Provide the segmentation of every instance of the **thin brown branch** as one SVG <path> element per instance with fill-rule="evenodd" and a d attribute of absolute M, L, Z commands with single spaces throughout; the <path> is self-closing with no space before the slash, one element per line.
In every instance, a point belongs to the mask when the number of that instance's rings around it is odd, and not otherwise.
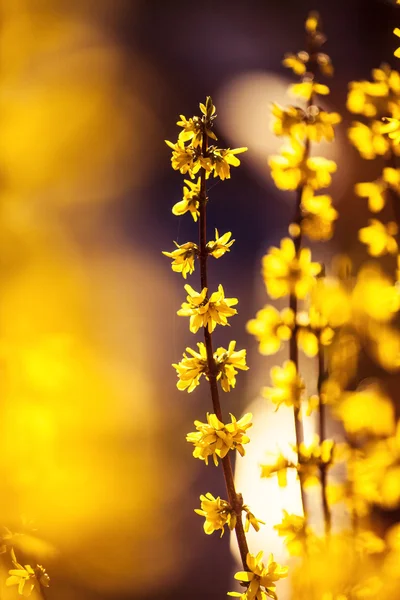
<path fill-rule="evenodd" d="M 222 459 L 222 464 L 226 488 L 230 505 L 231 505 L 237 516 L 235 531 L 241 558 L 244 570 L 248 570 L 246 559 L 248 552 L 248 547 L 243 526 L 242 517 L 243 502 L 242 495 L 236 492 L 232 466 L 229 454 Z M 206 189 L 206 172 L 203 168 L 201 171 L 201 180 L 199 204 L 199 255 L 201 288 L 208 288 L 207 265 L 208 251 L 207 253 L 206 220 L 207 190 Z M 208 373 L 208 377 L 213 408 L 215 414 L 220 421 L 223 422 L 222 412 L 219 397 L 219 392 L 217 380 L 216 364 L 213 357 L 212 335 L 205 326 L 204 329 L 204 339 L 207 353 Z M 206 157 L 207 149 L 207 135 L 204 129 L 203 134 L 202 154 Z"/>
<path fill-rule="evenodd" d="M 319 343 L 318 352 L 318 393 L 320 402 L 319 403 L 319 410 L 318 414 L 319 418 L 319 431 L 320 441 L 321 445 L 326 438 L 326 407 L 321 401 L 321 395 L 322 385 L 326 376 L 325 370 L 324 353 L 321 343 Z M 331 530 L 331 514 L 327 496 L 327 465 L 324 463 L 320 463 L 320 471 L 321 491 L 323 512 L 325 531 L 326 535 L 329 535 Z"/>

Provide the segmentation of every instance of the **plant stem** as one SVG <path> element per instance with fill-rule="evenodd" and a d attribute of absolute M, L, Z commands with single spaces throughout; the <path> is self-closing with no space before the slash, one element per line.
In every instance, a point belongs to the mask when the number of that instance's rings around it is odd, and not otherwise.
<path fill-rule="evenodd" d="M 323 382 L 325 378 L 325 373 L 324 354 L 322 345 L 319 342 L 318 351 L 318 382 L 317 387 L 320 401 L 319 406 L 319 428 L 320 444 L 326 439 L 326 407 L 321 401 L 321 391 Z M 326 535 L 329 535 L 331 530 L 331 514 L 327 497 L 327 465 L 321 462 L 320 467 L 321 491 L 325 531 Z"/>
<path fill-rule="evenodd" d="M 235 487 L 233 471 L 229 454 L 222 459 L 222 464 L 226 488 L 230 505 L 231 505 L 237 516 L 235 531 L 241 558 L 244 570 L 248 570 L 246 559 L 247 559 L 248 547 L 243 526 L 242 517 L 243 500 L 242 495 L 237 493 Z M 201 173 L 200 195 L 199 202 L 199 254 L 201 289 L 207 288 L 207 297 L 208 295 L 207 258 L 208 259 L 206 229 L 206 207 L 207 201 L 206 178 L 206 171 L 202 168 Z M 216 364 L 213 357 L 212 335 L 205 326 L 204 329 L 204 339 L 206 348 L 208 368 L 208 377 L 213 408 L 215 414 L 220 421 L 223 422 L 222 412 L 219 397 L 219 393 L 217 379 Z M 202 153 L 204 157 L 207 152 L 207 135 L 204 128 L 203 134 Z"/>
<path fill-rule="evenodd" d="M 400 198 L 398 193 L 391 187 L 389 187 L 388 192 L 391 200 L 393 213 L 394 213 L 395 220 L 400 230 Z M 386 160 L 386 166 L 396 169 L 397 165 L 396 156 L 393 151 L 390 151 L 390 155 Z"/>

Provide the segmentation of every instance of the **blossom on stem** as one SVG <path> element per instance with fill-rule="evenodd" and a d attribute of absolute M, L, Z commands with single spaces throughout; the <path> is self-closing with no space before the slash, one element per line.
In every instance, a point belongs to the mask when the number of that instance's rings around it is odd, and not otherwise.
<path fill-rule="evenodd" d="M 276 581 L 287 576 L 288 572 L 288 568 L 282 566 L 275 562 L 272 554 L 270 554 L 267 565 L 262 562 L 263 553 L 261 550 L 256 556 L 248 552 L 246 562 L 249 570 L 237 572 L 234 577 L 243 584 L 249 584 L 245 593 L 229 592 L 228 595 L 241 598 L 243 600 L 264 600 L 268 597 L 276 600 Z"/>
<path fill-rule="evenodd" d="M 237 516 L 230 504 L 219 497 L 215 498 L 211 493 L 208 493 L 200 496 L 201 504 L 201 509 L 194 509 L 198 515 L 205 517 L 204 528 L 205 533 L 208 535 L 212 534 L 214 531 L 221 530 L 221 537 L 223 536 L 225 524 L 230 530 L 234 530 L 237 520 Z"/>
<path fill-rule="evenodd" d="M 236 341 L 231 341 L 227 349 L 220 347 L 214 352 L 214 359 L 217 371 L 217 380 L 220 380 L 223 391 L 229 392 L 231 388 L 234 388 L 236 384 L 237 369 L 245 371 L 249 368 L 246 364 L 246 350 L 244 349 L 237 351 L 235 349 L 236 345 Z"/>
<path fill-rule="evenodd" d="M 196 292 L 189 284 L 185 284 L 185 289 L 188 294 L 187 298 L 187 302 L 182 303 L 182 307 L 176 312 L 180 316 L 190 316 L 190 332 L 195 333 L 202 327 L 207 327 L 210 334 L 214 330 L 217 324 L 225 326 L 228 325 L 227 318 L 236 314 L 236 309 L 230 308 L 238 303 L 237 298 L 225 298 L 223 286 L 220 284 L 217 291 L 211 294 L 209 298 L 207 296 L 207 288 L 203 288 L 201 293 Z"/>
<path fill-rule="evenodd" d="M 306 524 L 304 516 L 290 514 L 285 510 L 283 510 L 283 518 L 281 523 L 273 527 L 278 533 L 278 535 L 285 538 L 285 544 L 289 552 L 293 556 L 301 556 L 304 551 L 305 544 L 307 537 L 310 533 L 309 529 Z"/>
<path fill-rule="evenodd" d="M 206 246 L 208 254 L 218 259 L 218 258 L 222 257 L 225 253 L 230 251 L 230 248 L 233 244 L 235 240 L 230 240 L 232 233 L 228 232 L 220 236 L 218 231 L 219 230 L 215 229 L 215 241 L 209 241 Z"/>
<path fill-rule="evenodd" d="M 286 487 L 287 483 L 287 469 L 295 466 L 281 453 L 275 457 L 274 461 L 261 465 L 261 478 L 269 478 L 274 475 L 277 474 L 278 483 L 280 487 Z"/>
<path fill-rule="evenodd" d="M 199 385 L 201 376 L 206 374 L 208 369 L 207 352 L 204 343 L 201 342 L 197 344 L 199 352 L 197 352 L 188 347 L 186 348 L 186 352 L 191 355 L 189 358 L 184 352 L 182 362 L 172 365 L 176 370 L 178 377 L 177 388 L 182 391 L 187 390 L 189 394 Z"/>
<path fill-rule="evenodd" d="M 174 205 L 172 209 L 172 213 L 177 216 L 180 216 L 189 211 L 192 216 L 194 221 L 196 222 L 200 214 L 199 209 L 199 203 L 201 182 L 201 178 L 199 177 L 196 183 L 189 180 L 183 180 L 187 185 L 183 187 L 183 199 Z"/>
<path fill-rule="evenodd" d="M 218 466 L 218 458 L 224 458 L 230 450 L 237 450 L 243 457 L 245 453 L 243 444 L 249 443 L 250 439 L 245 432 L 252 426 L 251 420 L 253 415 L 250 413 L 245 414 L 238 422 L 231 413 L 231 423 L 225 425 L 218 419 L 216 415 L 207 413 L 207 423 L 195 421 L 197 431 L 187 434 L 186 440 L 195 446 L 193 453 L 194 457 L 204 461 L 208 466 L 208 459 L 211 455 L 215 465 Z"/>
<path fill-rule="evenodd" d="M 360 241 L 368 246 L 368 252 L 371 256 L 378 257 L 387 254 L 396 254 L 398 250 L 398 245 L 394 236 L 398 234 L 398 225 L 394 222 L 390 222 L 385 225 L 377 219 L 370 219 L 368 226 L 360 229 L 358 236 Z"/>
<path fill-rule="evenodd" d="M 334 222 L 338 217 L 338 212 L 332 206 L 332 198 L 328 195 L 314 195 L 312 188 L 309 186 L 304 186 L 301 199 L 301 208 L 303 216 L 301 223 L 301 230 L 310 240 L 317 241 L 323 241 L 331 239 L 333 232 L 333 226 Z"/>
<path fill-rule="evenodd" d="M 195 268 L 195 259 L 198 253 L 198 248 L 196 244 L 192 242 L 188 242 L 180 245 L 174 241 L 174 243 L 177 249 L 171 252 L 163 251 L 162 254 L 173 259 L 171 266 L 174 272 L 180 272 L 185 280 L 188 274 L 192 274 Z"/>
<path fill-rule="evenodd" d="M 234 166 L 236 167 L 240 165 L 240 160 L 236 156 L 236 154 L 242 153 L 248 150 L 248 148 L 244 147 L 233 149 L 222 149 L 211 147 L 209 150 L 207 155 L 209 159 L 214 174 L 214 178 L 219 177 L 221 180 L 230 179 L 230 166 Z"/>
<path fill-rule="evenodd" d="M 260 524 L 266 525 L 264 524 L 266 523 L 256 518 L 255 515 L 248 509 L 250 508 L 245 505 L 242 507 L 246 514 L 244 528 L 245 534 L 249 531 L 251 525 L 257 533 L 260 529 Z"/>
<path fill-rule="evenodd" d="M 6 581 L 6 586 L 18 585 L 18 593 L 23 596 L 26 597 L 30 596 L 32 592 L 36 589 L 40 590 L 40 586 L 49 587 L 50 579 L 42 565 L 38 565 L 34 568 L 28 564 L 24 566 L 18 563 L 13 548 L 11 551 L 11 558 L 15 568 L 9 570 L 9 576 Z"/>

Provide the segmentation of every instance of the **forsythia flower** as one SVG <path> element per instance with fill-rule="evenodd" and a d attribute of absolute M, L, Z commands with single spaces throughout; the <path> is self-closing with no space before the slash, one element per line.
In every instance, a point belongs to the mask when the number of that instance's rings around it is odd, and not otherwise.
<path fill-rule="evenodd" d="M 398 37 L 400 37 L 400 28 L 396 27 L 393 31 L 394 34 Z M 400 47 L 399 47 L 395 50 L 394 55 L 396 58 L 400 58 Z M 398 1 L 397 3 L 399 3 Z"/>
<path fill-rule="evenodd" d="M 297 467 L 298 474 L 304 486 L 310 486 L 318 482 L 319 468 L 322 465 L 331 465 L 333 458 L 334 444 L 334 440 L 325 439 L 320 445 L 320 440 L 318 435 L 314 435 L 313 440 L 307 444 L 303 442 L 299 445 L 298 452 L 299 461 Z"/>
<path fill-rule="evenodd" d="M 276 406 L 276 410 L 282 404 L 299 408 L 301 397 L 305 388 L 303 379 L 298 375 L 295 363 L 292 361 L 286 361 L 282 368 L 277 366 L 272 367 L 271 372 L 271 378 L 274 387 L 265 387 L 262 391 L 263 396 L 271 400 Z"/>
<path fill-rule="evenodd" d="M 295 294 L 299 299 L 303 299 L 307 294 L 315 283 L 315 277 L 321 272 L 321 266 L 317 263 L 311 263 L 311 251 L 307 248 L 302 248 L 297 257 L 293 241 L 289 238 L 284 238 L 281 242 L 281 248 L 272 247 L 267 255 L 263 257 L 262 264 L 263 268 L 262 273 L 267 289 L 268 294 L 273 298 L 278 298 L 283 297 L 289 294 Z"/>
<path fill-rule="evenodd" d="M 338 217 L 338 212 L 332 206 L 332 198 L 328 195 L 323 195 L 315 196 L 311 187 L 305 186 L 303 190 L 301 201 L 301 207 L 303 215 L 301 223 L 301 231 L 310 239 L 315 241 L 330 240 L 333 234 L 333 223 Z"/>
<path fill-rule="evenodd" d="M 215 498 L 210 492 L 205 495 L 200 495 L 201 505 L 201 509 L 195 509 L 195 512 L 201 516 L 205 516 L 204 528 L 205 534 L 210 535 L 215 531 L 221 529 L 221 538 L 224 533 L 224 526 L 227 524 L 231 531 L 235 528 L 237 517 L 234 511 L 228 502 L 219 497 Z"/>
<path fill-rule="evenodd" d="M 399 310 L 400 304 L 400 297 L 399 292 L 392 280 L 388 277 L 378 268 L 374 264 L 364 266 L 359 272 L 356 284 L 353 291 L 351 300 L 352 304 L 352 320 L 357 325 L 363 325 L 366 319 L 372 319 L 382 323 L 392 320 L 395 313 Z"/>
<path fill-rule="evenodd" d="M 288 567 L 283 567 L 274 561 L 272 553 L 270 556 L 266 567 L 262 562 L 263 552 L 261 551 L 255 556 L 248 552 L 246 561 L 249 571 L 241 571 L 236 573 L 234 577 L 241 582 L 249 584 L 245 593 L 243 594 L 236 592 L 229 592 L 228 595 L 232 596 L 239 597 L 243 600 L 264 600 L 268 597 L 275 599 L 277 598 L 275 591 L 276 587 L 276 581 L 287 576 L 288 571 Z"/>
<path fill-rule="evenodd" d="M 179 139 L 175 144 L 165 139 L 166 144 L 173 150 L 171 160 L 172 167 L 174 170 L 178 170 L 183 174 L 188 173 L 192 178 L 199 171 L 202 166 L 206 167 L 207 166 L 199 153 L 191 146 L 187 146 Z"/>
<path fill-rule="evenodd" d="M 283 510 L 283 521 L 279 524 L 274 526 L 274 529 L 277 530 L 279 536 L 284 537 L 286 546 L 290 554 L 294 556 L 301 556 L 304 551 L 305 541 L 310 532 L 308 530 L 306 526 L 305 517 L 293 514 L 289 514 L 286 510 Z"/>
<path fill-rule="evenodd" d="M 177 248 L 178 249 L 171 252 L 163 251 L 162 253 L 166 256 L 173 259 L 172 265 L 171 266 L 173 271 L 182 273 L 182 275 L 186 280 L 187 274 L 192 274 L 195 268 L 195 259 L 198 252 L 198 248 L 196 244 L 192 242 L 188 242 L 181 245 L 174 241 Z"/>
<path fill-rule="evenodd" d="M 245 523 L 244 527 L 244 531 L 247 533 L 249 530 L 251 525 L 253 527 L 256 532 L 258 532 L 260 528 L 259 525 L 261 524 L 265 525 L 264 524 L 266 523 L 256 518 L 246 505 L 245 506 L 244 504 L 243 509 L 246 513 Z"/>
<path fill-rule="evenodd" d="M 306 71 L 306 64 L 309 60 L 309 56 L 307 52 L 300 52 L 297 54 L 287 53 L 283 59 L 282 64 L 286 67 L 291 69 L 295 75 L 303 75 Z"/>
<path fill-rule="evenodd" d="M 235 149 L 227 149 L 209 148 L 209 156 L 214 174 L 214 178 L 219 176 L 221 180 L 230 179 L 230 166 L 240 166 L 240 161 L 235 155 L 244 152 L 249 148 L 243 147 Z"/>
<path fill-rule="evenodd" d="M 197 344 L 199 352 L 196 352 L 190 348 L 186 348 L 186 352 L 192 356 L 188 357 L 184 352 L 182 362 L 172 365 L 176 370 L 178 377 L 177 388 L 180 390 L 187 390 L 189 394 L 199 385 L 201 376 L 204 375 L 208 380 L 208 369 L 207 352 L 204 343 L 201 342 Z M 246 350 L 235 351 L 236 341 L 231 341 L 227 350 L 221 346 L 213 353 L 213 359 L 216 366 L 216 379 L 221 381 L 221 387 L 225 392 L 229 392 L 231 388 L 235 387 L 236 381 L 237 369 L 242 370 L 248 370 L 246 363 Z"/>
<path fill-rule="evenodd" d="M 396 254 L 398 250 L 398 246 L 394 237 L 398 232 L 398 225 L 394 222 L 390 222 L 385 225 L 377 219 L 369 219 L 369 226 L 359 229 L 359 240 L 368 246 L 368 253 L 372 256 L 376 257 L 385 255 L 387 253 Z"/>
<path fill-rule="evenodd" d="M 355 192 L 359 197 L 368 197 L 368 207 L 371 212 L 380 212 L 385 205 L 385 194 L 386 190 L 391 189 L 398 194 L 400 193 L 400 170 L 389 167 L 383 169 L 381 178 L 373 182 L 360 183 L 355 186 Z"/>
<path fill-rule="evenodd" d="M 312 96 L 317 95 L 329 95 L 330 91 L 329 87 L 311 80 L 309 81 L 305 80 L 300 83 L 291 85 L 289 91 L 293 96 L 300 97 L 306 100 L 310 100 Z"/>
<path fill-rule="evenodd" d="M 9 576 L 6 581 L 6 586 L 18 585 L 18 593 L 23 596 L 26 597 L 30 596 L 34 589 L 40 589 L 40 586 L 49 587 L 50 579 L 45 570 L 41 565 L 37 565 L 35 569 L 28 565 L 23 566 L 17 562 L 14 551 L 12 548 L 11 553 L 12 561 L 14 565 L 14 569 L 9 570 Z"/>
<path fill-rule="evenodd" d="M 384 65 L 379 69 L 374 69 L 372 72 L 373 81 L 355 81 L 350 83 L 347 101 L 347 107 L 350 112 L 361 114 L 367 117 L 374 117 L 379 113 L 383 116 L 393 112 L 396 105 L 393 101 L 393 97 L 399 96 L 400 90 L 400 76 L 398 72 L 390 69 L 389 65 Z"/>
<path fill-rule="evenodd" d="M 395 426 L 394 417 L 394 409 L 391 400 L 376 385 L 370 385 L 364 389 L 361 389 L 357 391 L 344 393 L 341 397 L 339 404 L 335 407 L 334 412 L 337 417 L 342 420 L 345 429 L 350 435 L 359 434 L 365 434 L 377 436 L 387 436 L 392 434 Z"/>
<path fill-rule="evenodd" d="M 172 209 L 172 213 L 177 216 L 181 216 L 187 212 L 190 212 L 192 216 L 194 221 L 196 222 L 200 214 L 199 209 L 199 200 L 201 180 L 199 177 L 197 183 L 187 180 L 183 180 L 188 185 L 183 187 L 183 199 L 174 205 Z"/>
<path fill-rule="evenodd" d="M 381 133 L 387 134 L 390 139 L 393 140 L 393 143 L 396 147 L 400 142 L 400 120 L 397 118 L 390 118 L 386 117 L 384 120 L 388 123 L 381 127 Z M 400 28 L 399 31 L 400 33 Z M 400 51 L 399 54 L 400 56 Z"/>
<path fill-rule="evenodd" d="M 256 318 L 248 321 L 246 328 L 249 333 L 255 336 L 259 344 L 259 352 L 264 355 L 270 355 L 275 353 L 280 349 L 282 342 L 290 339 L 294 325 L 294 314 L 292 310 L 288 308 L 284 309 L 280 312 L 273 306 L 266 306 L 256 313 Z"/>
<path fill-rule="evenodd" d="M 180 363 L 172 365 L 176 370 L 179 379 L 177 383 L 177 388 L 182 391 L 186 390 L 190 393 L 199 385 L 201 376 L 206 374 L 208 369 L 207 354 L 205 344 L 201 342 L 197 344 L 199 352 L 197 352 L 188 347 L 186 348 L 186 352 L 192 356 L 188 357 L 184 352 L 182 361 Z"/>
<path fill-rule="evenodd" d="M 222 257 L 225 253 L 230 251 L 230 248 L 233 244 L 235 240 L 230 240 L 232 233 L 228 232 L 221 236 L 220 237 L 218 231 L 219 230 L 215 229 L 215 241 L 211 241 L 207 243 L 206 247 L 209 254 L 213 256 L 214 258 L 218 258 Z"/>
<path fill-rule="evenodd" d="M 277 475 L 278 483 L 280 487 L 286 487 L 287 483 L 287 469 L 293 467 L 293 465 L 283 454 L 279 454 L 275 459 L 275 462 L 270 463 L 261 465 L 261 478 L 268 478 L 275 474 Z"/>
<path fill-rule="evenodd" d="M 228 392 L 230 391 L 231 387 L 234 388 L 236 384 L 237 369 L 242 370 L 248 370 L 248 366 L 246 364 L 246 350 L 235 351 L 236 341 L 231 341 L 227 350 L 220 346 L 214 353 L 214 359 L 217 369 L 217 380 L 220 380 L 223 391 Z"/>
<path fill-rule="evenodd" d="M 273 132 L 278 136 L 289 136 L 303 141 L 306 137 L 311 141 L 319 142 L 325 138 L 327 142 L 334 140 L 334 126 L 341 122 L 341 116 L 337 113 L 328 113 L 319 109 L 314 106 L 313 110 L 309 109 L 305 111 L 298 107 L 290 106 L 283 108 L 276 104 L 273 104 L 272 113 L 276 119 L 273 125 Z"/>
<path fill-rule="evenodd" d="M 180 316 L 190 316 L 190 331 L 195 334 L 201 326 L 206 327 L 210 333 L 214 330 L 217 324 L 224 325 L 228 325 L 227 318 L 237 313 L 236 309 L 230 308 L 238 303 L 237 298 L 225 298 L 223 286 L 220 284 L 217 291 L 212 294 L 207 300 L 207 288 L 205 288 L 199 293 L 194 290 L 188 283 L 185 288 L 188 294 L 187 298 L 187 302 L 182 303 L 182 308 L 176 312 Z"/>
<path fill-rule="evenodd" d="M 335 162 L 322 157 L 307 157 L 304 146 L 296 140 L 292 139 L 287 147 L 283 148 L 280 155 L 270 157 L 269 161 L 269 165 L 271 169 L 271 175 L 277 187 L 283 190 L 294 190 L 303 185 L 309 185 L 315 190 L 329 186 L 331 182 L 331 173 L 335 172 L 337 167 Z"/>
<path fill-rule="evenodd" d="M 298 344 L 305 354 L 311 357 L 316 356 L 318 352 L 319 344 L 326 346 L 331 343 L 334 335 L 334 331 L 329 325 L 326 316 L 320 313 L 315 307 L 311 306 L 309 312 L 301 312 L 297 314 L 296 322 L 298 326 L 297 337 Z"/>
<path fill-rule="evenodd" d="M 376 158 L 377 155 L 381 156 L 385 155 L 389 148 L 389 143 L 387 139 L 383 134 L 382 129 L 382 123 L 379 121 L 372 121 L 369 125 L 359 122 L 353 122 L 348 131 L 348 135 L 350 142 L 356 147 L 363 159 L 370 160 Z"/>
<path fill-rule="evenodd" d="M 225 425 L 218 419 L 216 415 L 207 413 L 207 423 L 203 423 L 199 421 L 195 421 L 197 432 L 189 433 L 186 438 L 189 443 L 193 443 L 195 447 L 193 452 L 193 456 L 202 460 L 208 465 L 208 460 L 209 456 L 213 456 L 214 464 L 218 467 L 218 458 L 224 458 L 231 449 L 236 449 L 243 457 L 245 453 L 243 445 L 251 441 L 246 434 L 246 430 L 252 426 L 251 419 L 253 414 L 249 413 L 245 414 L 238 422 L 231 413 L 231 423 Z"/>

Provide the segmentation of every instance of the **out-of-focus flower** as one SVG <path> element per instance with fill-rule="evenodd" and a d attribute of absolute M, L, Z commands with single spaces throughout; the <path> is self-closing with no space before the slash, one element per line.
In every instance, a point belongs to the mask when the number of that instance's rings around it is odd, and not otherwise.
<path fill-rule="evenodd" d="M 173 215 L 180 216 L 189 211 L 192 216 L 194 221 L 196 222 L 200 214 L 199 211 L 199 198 L 201 181 L 199 177 L 196 183 L 189 180 L 183 180 L 187 184 L 183 188 L 183 199 L 174 205 L 172 209 Z"/>
<path fill-rule="evenodd" d="M 262 273 L 268 294 L 273 298 L 279 298 L 293 293 L 300 299 L 304 298 L 311 289 L 315 283 L 316 277 L 320 272 L 321 268 L 320 264 L 311 262 L 311 251 L 307 248 L 302 248 L 297 257 L 294 242 L 289 238 L 284 238 L 281 242 L 280 248 L 273 247 L 269 249 L 268 254 L 263 257 L 262 264 Z"/>
<path fill-rule="evenodd" d="M 205 517 L 204 528 L 205 533 L 208 535 L 212 534 L 214 531 L 221 530 L 221 537 L 223 536 L 225 524 L 232 530 L 235 528 L 237 517 L 234 511 L 228 502 L 219 497 L 215 498 L 211 493 L 208 493 L 200 496 L 201 504 L 201 509 L 194 509 L 196 513 L 201 516 Z"/>
<path fill-rule="evenodd" d="M 396 27 L 393 31 L 394 34 L 398 37 L 400 37 L 400 28 Z M 400 58 L 400 47 L 399 47 L 395 50 L 394 55 L 396 58 Z M 397 3 L 399 3 L 398 1 Z"/>
<path fill-rule="evenodd" d="M 382 256 L 388 253 L 392 254 L 396 254 L 398 250 L 398 245 L 394 236 L 398 234 L 398 225 L 394 222 L 390 222 L 385 225 L 377 219 L 370 219 L 368 226 L 360 229 L 358 235 L 360 241 L 368 246 L 368 252 L 370 255 L 375 257 Z"/>
<path fill-rule="evenodd" d="M 362 267 L 358 274 L 356 284 L 353 291 L 351 299 L 353 324 L 360 327 L 360 331 L 365 330 L 365 319 L 372 319 L 384 323 L 390 321 L 399 309 L 400 305 L 400 295 L 392 280 L 382 272 L 380 268 L 375 265 L 372 264 Z"/>
<path fill-rule="evenodd" d="M 262 393 L 264 397 L 272 401 L 276 406 L 276 411 L 282 404 L 299 408 L 301 397 L 305 388 L 304 382 L 298 373 L 294 361 L 286 361 L 282 367 L 274 366 L 271 370 L 271 376 L 273 387 L 267 387 L 263 388 Z"/>
<path fill-rule="evenodd" d="M 274 561 L 272 553 L 270 556 L 266 567 L 262 562 L 263 552 L 261 551 L 256 556 L 248 553 L 246 562 L 250 571 L 241 571 L 236 573 L 234 577 L 243 584 L 249 584 L 245 593 L 232 592 L 228 592 L 228 595 L 241 598 L 243 600 L 263 600 L 267 597 L 275 599 L 277 598 L 275 591 L 276 587 L 276 581 L 287 576 L 288 571 L 288 567 L 283 567 Z"/>
<path fill-rule="evenodd" d="M 331 182 L 331 174 L 335 172 L 337 167 L 335 162 L 322 157 L 307 157 L 304 145 L 292 138 L 289 144 L 281 150 L 281 154 L 269 158 L 269 165 L 271 169 L 271 175 L 277 187 L 283 190 L 295 190 L 301 185 L 308 185 L 315 190 L 329 186 Z"/>
<path fill-rule="evenodd" d="M 206 327 L 210 333 L 214 330 L 217 324 L 224 325 L 228 325 L 227 318 L 236 314 L 236 309 L 230 308 L 239 302 L 236 298 L 225 298 L 223 286 L 220 284 L 217 291 L 212 293 L 207 300 L 207 288 L 205 288 L 199 293 L 194 290 L 188 283 L 185 288 L 188 294 L 187 298 L 187 302 L 182 303 L 182 307 L 176 312 L 180 316 L 190 316 L 190 331 L 195 334 L 201 326 Z"/>
<path fill-rule="evenodd" d="M 362 157 L 367 160 L 371 160 L 376 158 L 376 156 L 384 156 L 389 149 L 390 145 L 388 139 L 383 135 L 382 126 L 382 122 L 374 120 L 368 124 L 369 125 L 359 122 L 353 122 L 351 126 L 348 130 L 348 136 L 350 141 L 356 148 Z"/>
<path fill-rule="evenodd" d="M 301 230 L 308 238 L 314 241 L 322 241 L 331 239 L 333 232 L 333 223 L 338 217 L 338 212 L 332 206 L 332 198 L 328 195 L 314 195 L 312 187 L 305 186 L 303 190 L 301 201 L 301 207 L 303 215 L 301 223 Z"/>
<path fill-rule="evenodd" d="M 171 252 L 163 251 L 162 253 L 166 256 L 173 259 L 171 267 L 174 272 L 180 272 L 186 280 L 187 274 L 192 274 L 195 268 L 195 259 L 198 253 L 198 248 L 196 244 L 192 242 L 188 242 L 180 245 L 174 241 L 177 249 Z"/>
<path fill-rule="evenodd" d="M 305 111 L 298 107 L 290 106 L 283 108 L 274 103 L 272 109 L 272 113 L 275 118 L 273 125 L 273 131 L 275 135 L 292 137 L 303 141 L 307 138 L 311 141 L 319 142 L 323 139 L 329 142 L 334 140 L 334 126 L 341 122 L 341 116 L 337 113 L 329 113 L 319 109 L 314 106 L 312 112 L 311 109 Z"/>
<path fill-rule="evenodd" d="M 384 119 L 387 124 L 381 126 L 381 133 L 386 134 L 392 140 L 394 145 L 398 145 L 400 142 L 400 122 L 399 118 L 394 118 L 385 117 Z M 400 33 L 400 28 L 399 31 Z M 400 56 L 400 51 L 399 54 Z"/>
<path fill-rule="evenodd" d="M 342 394 L 340 401 L 334 408 L 334 413 L 342 422 L 347 433 L 351 435 L 364 434 L 379 436 L 388 436 L 393 434 L 395 426 L 394 415 L 394 409 L 390 398 L 384 394 L 380 388 L 372 384 L 367 387 L 354 392 L 346 392 Z"/>
<path fill-rule="evenodd" d="M 301 556 L 304 552 L 307 537 L 312 533 L 307 526 L 304 516 L 294 515 L 296 514 L 290 514 L 285 510 L 283 510 L 283 519 L 281 523 L 273 527 L 275 528 L 280 536 L 285 538 L 285 544 L 289 552 L 293 556 Z"/>
<path fill-rule="evenodd" d="M 314 485 L 319 482 L 319 474 L 321 465 L 329 466 L 333 462 L 334 440 L 325 439 L 320 444 L 320 439 L 318 435 L 315 435 L 310 443 L 301 442 L 298 448 L 298 463 L 297 467 L 298 475 L 301 480 L 304 487 Z"/>
<path fill-rule="evenodd" d="M 373 81 L 354 81 L 349 84 L 349 92 L 347 100 L 347 107 L 350 112 L 361 114 L 367 117 L 375 117 L 379 114 L 385 116 L 392 113 L 396 106 L 396 99 L 400 93 L 400 76 L 398 72 L 392 69 L 387 65 L 382 65 L 380 69 L 373 69 L 372 74 Z"/>
<path fill-rule="evenodd" d="M 45 570 L 41 565 L 37 565 L 34 569 L 29 564 L 24 566 L 18 563 L 13 548 L 11 554 L 12 561 L 15 568 L 10 570 L 9 571 L 9 576 L 6 581 L 6 586 L 18 585 L 18 593 L 23 596 L 26 597 L 30 596 L 32 592 L 36 589 L 40 590 L 40 586 L 49 587 L 50 579 Z"/>
<path fill-rule="evenodd" d="M 312 96 L 317 95 L 329 95 L 330 91 L 329 87 L 323 84 L 318 83 L 313 80 L 305 80 L 300 83 L 291 85 L 288 91 L 294 96 L 299 97 L 303 99 L 308 101 Z"/>
<path fill-rule="evenodd" d="M 280 487 L 286 487 L 287 483 L 287 469 L 293 467 L 293 463 L 288 460 L 284 455 L 280 453 L 275 457 L 274 461 L 267 463 L 261 465 L 261 478 L 269 478 L 274 475 L 277 474 L 278 483 Z"/>
<path fill-rule="evenodd" d="M 326 346 L 331 343 L 334 335 L 334 330 L 329 326 L 327 317 L 319 312 L 314 306 L 311 306 L 308 312 L 303 311 L 297 314 L 296 320 L 298 327 L 297 334 L 297 338 L 299 346 L 307 356 L 314 357 L 318 352 L 319 344 Z"/>
<path fill-rule="evenodd" d="M 220 236 L 217 229 L 215 229 L 215 241 L 211 241 L 207 243 L 207 252 L 215 258 L 221 258 L 225 253 L 230 251 L 230 248 L 233 244 L 235 240 L 230 240 L 232 233 L 228 232 Z"/>
<path fill-rule="evenodd" d="M 282 342 L 290 339 L 294 325 L 294 314 L 292 310 L 288 308 L 284 309 L 280 312 L 272 305 L 267 305 L 256 313 L 256 318 L 247 322 L 246 328 L 249 333 L 255 336 L 259 344 L 259 352 L 264 355 L 271 355 L 275 353 L 281 348 Z"/>
<path fill-rule="evenodd" d="M 193 452 L 193 456 L 202 460 L 208 465 L 208 458 L 212 455 L 215 466 L 218 466 L 218 458 L 224 458 L 231 449 L 236 450 L 244 457 L 245 452 L 242 444 L 249 443 L 250 439 L 245 432 L 252 426 L 251 420 L 253 415 L 250 413 L 245 414 L 238 422 L 231 413 L 231 423 L 225 425 L 218 419 L 216 415 L 207 413 L 207 423 L 203 423 L 199 421 L 195 421 L 197 432 L 188 433 L 186 438 L 189 443 L 193 443 L 195 447 Z"/>

